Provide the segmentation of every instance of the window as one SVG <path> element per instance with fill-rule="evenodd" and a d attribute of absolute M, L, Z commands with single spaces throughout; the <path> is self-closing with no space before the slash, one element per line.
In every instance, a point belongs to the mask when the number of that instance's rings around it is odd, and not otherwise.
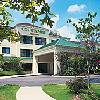
<path fill-rule="evenodd" d="M 35 44 L 38 45 L 45 45 L 46 43 L 46 38 L 39 37 L 35 37 Z"/>
<path fill-rule="evenodd" d="M 2 47 L 2 53 L 6 54 L 10 54 L 10 47 Z"/>
<path fill-rule="evenodd" d="M 32 33 L 33 31 L 34 33 L 34 29 L 30 29 Z"/>
<path fill-rule="evenodd" d="M 56 40 L 51 40 L 51 42 L 54 42 Z"/>
<path fill-rule="evenodd" d="M 24 26 L 24 31 L 29 31 L 29 28 L 25 27 Z"/>
<path fill-rule="evenodd" d="M 23 70 L 26 71 L 32 71 L 32 63 L 23 63 L 22 66 Z"/>
<path fill-rule="evenodd" d="M 27 44 L 33 44 L 32 36 L 22 36 L 21 39 L 20 43 Z"/>
<path fill-rule="evenodd" d="M 23 57 L 32 57 L 32 50 L 28 49 L 20 49 L 20 56 Z"/>

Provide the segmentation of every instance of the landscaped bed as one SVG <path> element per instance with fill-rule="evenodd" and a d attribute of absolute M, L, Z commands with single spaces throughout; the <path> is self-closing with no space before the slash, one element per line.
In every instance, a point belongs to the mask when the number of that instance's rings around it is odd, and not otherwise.
<path fill-rule="evenodd" d="M 65 85 L 55 84 L 47 84 L 42 87 L 45 92 L 49 95 L 57 100 L 72 100 L 74 95 L 70 92 L 69 88 Z M 100 85 L 96 84 L 92 84 L 91 86 L 95 92 L 99 97 L 100 98 Z M 92 99 L 88 99 L 86 100 L 90 100 Z M 100 100 L 100 99 L 98 99 L 96 100 Z"/>
<path fill-rule="evenodd" d="M 26 73 L 24 71 L 20 72 L 20 73 L 16 71 L 10 70 L 12 71 L 0 71 L 0 76 L 6 76 L 19 75 L 24 75 Z"/>
<path fill-rule="evenodd" d="M 16 100 L 16 92 L 18 91 L 19 87 L 18 85 L 3 85 L 5 86 L 0 86 L 0 100 Z"/>
<path fill-rule="evenodd" d="M 0 71 L 0 76 L 7 76 L 16 75 L 18 73 L 15 71 Z"/>

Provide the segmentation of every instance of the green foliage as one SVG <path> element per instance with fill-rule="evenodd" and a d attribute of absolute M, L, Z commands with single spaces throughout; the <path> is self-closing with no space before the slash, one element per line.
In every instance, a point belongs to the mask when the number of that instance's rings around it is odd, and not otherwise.
<path fill-rule="evenodd" d="M 70 88 L 69 90 L 68 85 L 67 86 L 64 84 L 47 84 L 43 86 L 42 87 L 43 91 L 47 93 L 49 95 L 57 100 L 73 100 L 73 97 L 75 97 L 75 93 L 74 95 L 73 92 L 70 92 Z M 100 100 L 100 85 L 98 84 L 91 84 L 92 89 L 88 90 L 89 89 L 82 90 L 80 94 L 79 93 L 79 98 L 80 96 L 82 100 Z"/>
<path fill-rule="evenodd" d="M 12 30 L 9 26 L 9 25 L 12 21 L 11 18 L 11 14 L 10 13 L 6 11 L 5 5 L 2 3 L 0 6 L 0 42 L 1 42 L 5 39 L 9 40 L 10 41 L 18 41 L 20 37 L 19 34 L 13 31 Z"/>
<path fill-rule="evenodd" d="M 98 33 L 100 30 L 100 23 L 94 24 L 93 23 L 93 19 L 96 17 L 97 13 L 91 13 L 89 12 L 87 17 L 83 19 L 84 18 L 79 19 L 77 22 L 77 23 L 73 21 L 72 21 L 70 18 L 67 22 L 72 24 L 75 28 L 78 33 L 80 33 L 75 37 L 81 41 L 84 41 L 85 42 L 86 50 L 89 50 L 89 52 L 93 52 L 94 50 L 91 48 L 95 47 L 95 43 L 98 42 L 97 39 L 99 37 L 100 37 Z"/>
<path fill-rule="evenodd" d="M 97 86 L 96 88 L 95 85 L 91 84 L 91 86 L 92 87 L 88 88 L 88 83 L 85 79 L 81 78 L 75 78 L 72 82 L 72 79 L 70 82 L 66 82 L 67 87 L 69 88 L 70 92 L 76 94 L 74 95 L 79 95 L 80 96 L 82 100 L 100 100 L 99 97 L 100 99 L 100 95 L 98 95 L 97 90 L 99 89 L 100 91 L 100 87 Z M 98 88 L 97 89 L 97 87 L 98 87 Z"/>
<path fill-rule="evenodd" d="M 83 73 L 85 74 L 87 69 L 86 62 L 86 58 L 81 55 L 73 54 L 66 52 L 61 52 L 56 55 L 58 55 L 58 59 L 57 59 L 60 63 L 61 68 L 60 71 L 60 75 L 76 75 L 74 76 L 79 75 Z"/>
<path fill-rule="evenodd" d="M 13 71 L 0 71 L 0 76 L 9 76 L 19 74 L 17 72 L 12 70 Z"/>
<path fill-rule="evenodd" d="M 0 54 L 0 69 L 1 67 L 4 63 L 3 62 L 3 56 L 4 55 Z"/>
<path fill-rule="evenodd" d="M 57 52 L 57 57 L 58 55 L 57 59 L 60 63 L 60 67 L 61 66 L 59 70 L 59 74 L 62 75 L 75 75 L 73 76 L 82 75 L 86 75 L 88 72 L 88 70 L 87 59 L 89 63 L 89 72 L 92 74 L 99 74 L 100 73 L 99 66 L 99 62 L 96 62 L 100 59 L 100 55 L 99 55 L 96 53 L 94 53 L 88 54 L 88 57 L 85 56 L 85 54 L 73 54 L 66 52 L 59 52 L 58 54 Z"/>
<path fill-rule="evenodd" d="M 11 21 L 12 17 L 11 14 L 7 11 L 7 7 L 8 8 L 15 10 L 22 12 L 21 13 L 26 15 L 26 18 L 31 18 L 33 25 L 36 21 L 40 21 L 42 25 L 46 23 L 48 25 L 51 27 L 53 26 L 54 20 L 53 22 L 50 18 L 53 16 L 55 16 L 50 10 L 50 9 L 49 5 L 44 1 L 46 0 L 1 0 L 0 3 L 0 41 L 4 41 L 2 40 L 7 39 L 10 41 L 18 41 L 20 38 L 19 34 L 13 31 L 12 30 L 9 26 L 12 21 L 12 19 Z M 39 17 L 40 16 L 42 17 Z"/>
<path fill-rule="evenodd" d="M 83 56 L 79 55 L 73 55 L 71 56 L 70 56 L 67 62 L 68 66 L 66 70 L 66 75 L 70 75 L 71 74 L 77 76 L 75 75 L 79 75 L 83 73 L 85 74 L 85 72 L 87 68 L 86 64 L 86 60 Z M 66 64 L 66 66 L 67 66 L 67 65 Z"/>
<path fill-rule="evenodd" d="M 99 67 L 99 62 L 96 62 L 100 59 L 100 55 L 99 55 L 96 53 L 92 53 L 88 56 L 90 57 L 89 62 L 90 66 L 89 71 L 90 69 L 90 73 L 95 74 L 97 73 L 100 74 Z"/>
<path fill-rule="evenodd" d="M 76 78 L 72 81 L 71 79 L 70 82 L 67 83 L 67 85 L 70 90 L 70 92 L 75 93 L 73 94 L 77 94 L 81 93 L 82 90 L 84 90 L 88 89 L 88 85 L 86 81 L 87 80 L 85 80 L 82 78 Z"/>
<path fill-rule="evenodd" d="M 7 58 L 3 58 L 3 65 L 0 67 L 4 70 L 0 72 L 1 75 L 5 74 L 3 75 L 9 75 L 20 74 L 24 74 L 23 69 L 21 65 L 21 61 L 20 63 L 21 59 L 20 58 L 14 57 L 5 57 Z"/>
<path fill-rule="evenodd" d="M 0 100 L 16 100 L 16 93 L 20 87 L 17 85 L 3 85 L 5 86 L 0 86 Z"/>
<path fill-rule="evenodd" d="M 95 92 L 94 93 L 93 89 L 90 89 L 82 91 L 82 93 L 80 93 L 81 96 L 83 100 L 99 100 L 99 98 Z"/>

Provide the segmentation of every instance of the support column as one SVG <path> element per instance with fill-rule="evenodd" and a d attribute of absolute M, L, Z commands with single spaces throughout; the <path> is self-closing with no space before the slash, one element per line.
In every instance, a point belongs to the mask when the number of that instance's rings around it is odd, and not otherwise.
<path fill-rule="evenodd" d="M 54 52 L 54 75 L 55 75 L 59 74 L 60 70 L 60 62 L 58 60 L 58 56 L 56 50 Z"/>
<path fill-rule="evenodd" d="M 38 75 L 38 62 L 37 57 L 35 57 L 34 53 L 33 56 L 33 62 L 32 69 L 33 75 Z"/>

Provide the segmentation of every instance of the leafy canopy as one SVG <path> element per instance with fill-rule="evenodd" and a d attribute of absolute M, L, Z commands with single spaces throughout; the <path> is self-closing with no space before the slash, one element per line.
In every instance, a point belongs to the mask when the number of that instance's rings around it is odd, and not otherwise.
<path fill-rule="evenodd" d="M 80 33 L 75 37 L 80 40 L 80 41 L 85 43 L 86 50 L 88 50 L 90 52 L 94 52 L 95 50 L 94 51 L 95 44 L 100 42 L 100 23 L 98 23 L 94 24 L 93 21 L 97 14 L 98 13 L 91 13 L 89 12 L 87 17 L 85 18 L 83 18 L 76 21 L 78 22 L 72 21 L 70 18 L 67 22 L 67 23 L 71 23 L 75 28 L 77 32 L 78 33 Z"/>
<path fill-rule="evenodd" d="M 97 42 L 96 39 L 98 36 L 99 38 L 99 33 L 97 32 L 100 32 L 100 23 L 94 24 L 93 23 L 94 18 L 96 17 L 97 13 L 91 13 L 89 12 L 87 17 L 83 19 L 84 18 L 82 18 L 78 20 L 76 21 L 78 22 L 75 22 L 70 19 L 68 19 L 67 23 L 71 23 L 75 28 L 78 33 L 79 33 L 76 38 L 81 40 L 84 41 L 92 41 Z"/>
<path fill-rule="evenodd" d="M 18 10 L 16 11 L 21 11 L 22 14 L 26 14 L 26 18 L 31 18 L 32 20 L 33 25 L 36 21 L 40 21 L 42 25 L 43 24 L 45 23 L 51 27 L 53 26 L 54 20 L 53 22 L 50 18 L 55 15 L 52 12 L 51 14 L 50 8 L 48 4 L 48 3 L 45 2 L 45 0 L 0 0 L 0 41 L 2 41 L 4 39 L 8 39 L 8 40 L 10 39 L 12 41 L 17 40 L 19 39 L 19 35 L 14 32 L 12 32 L 9 26 L 10 23 L 12 22 L 11 17 L 12 17 L 10 13 L 8 12 L 6 8 L 9 7 L 11 9 Z M 41 18 L 38 17 L 41 16 Z"/>

